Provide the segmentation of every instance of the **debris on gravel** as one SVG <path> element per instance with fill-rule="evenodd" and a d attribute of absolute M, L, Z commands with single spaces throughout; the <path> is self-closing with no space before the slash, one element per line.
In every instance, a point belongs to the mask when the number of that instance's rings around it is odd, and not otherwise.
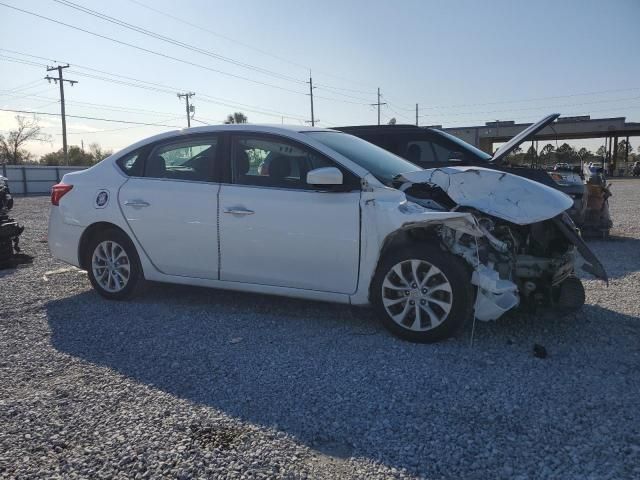
<path fill-rule="evenodd" d="M 0 272 L 0 478 L 299 478 L 560 479 L 575 478 L 640 478 L 640 222 L 636 213 L 640 198 L 640 181 L 614 179 L 611 209 L 615 224 L 611 239 L 588 242 L 609 270 L 610 286 L 584 277 L 588 304 L 578 313 L 558 317 L 550 313 L 512 314 L 493 323 L 476 323 L 474 345 L 470 347 L 471 324 L 454 339 L 431 345 L 415 345 L 393 338 L 374 321 L 368 311 L 345 306 L 197 288 L 154 284 L 132 302 L 107 302 L 92 291 L 85 273 L 52 259 L 43 240 L 47 234 L 48 198 L 16 198 L 13 214 L 26 228 L 21 240 L 24 253 L 36 256 L 32 264 Z M 531 353 L 535 343 L 552 353 L 543 362 Z"/>

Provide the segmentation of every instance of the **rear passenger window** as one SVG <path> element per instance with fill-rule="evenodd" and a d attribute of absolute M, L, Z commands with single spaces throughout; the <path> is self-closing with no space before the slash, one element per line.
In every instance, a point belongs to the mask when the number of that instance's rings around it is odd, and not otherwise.
<path fill-rule="evenodd" d="M 435 154 L 433 144 L 428 141 L 411 141 L 413 142 L 408 142 L 404 156 L 404 158 L 413 163 L 419 165 L 426 163 L 431 163 L 439 161 Z"/>
<path fill-rule="evenodd" d="M 213 167 L 216 155 L 217 139 L 213 137 L 208 137 L 183 141 L 162 145 L 155 148 L 145 161 L 144 177 L 161 178 L 192 181 L 212 181 Z"/>
<path fill-rule="evenodd" d="M 117 163 L 121 169 L 126 175 L 131 176 L 142 176 L 142 166 L 143 168 L 140 152 L 139 150 L 128 154 L 118 160 Z"/>

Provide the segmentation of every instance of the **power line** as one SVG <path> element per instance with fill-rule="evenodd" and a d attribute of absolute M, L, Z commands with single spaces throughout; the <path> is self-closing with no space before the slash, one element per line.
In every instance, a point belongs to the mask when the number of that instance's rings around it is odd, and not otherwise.
<path fill-rule="evenodd" d="M 546 106 L 541 106 L 522 108 L 502 109 L 487 111 L 461 112 L 448 113 L 441 115 L 434 114 L 424 115 L 420 115 L 420 117 L 428 117 L 443 116 L 447 117 L 454 116 L 459 116 L 480 115 L 507 112 L 517 112 L 539 110 L 558 109 L 556 108 L 582 106 L 596 104 L 635 100 L 640 99 L 640 95 L 635 97 L 631 97 L 612 99 L 599 100 L 587 102 L 562 104 L 557 104 Z"/>
<path fill-rule="evenodd" d="M 180 129 L 183 127 L 172 125 L 156 123 L 149 123 L 141 122 L 129 121 L 118 119 L 111 119 L 98 117 L 94 117 L 74 115 L 66 115 L 67 117 L 74 118 L 108 122 L 117 123 L 132 124 L 144 126 L 158 126 L 163 127 L 176 128 Z M 0 111 L 4 111 L 16 113 L 32 114 L 37 115 L 57 116 L 61 116 L 61 113 L 41 112 L 35 111 L 23 110 L 0 108 Z"/>
<path fill-rule="evenodd" d="M 191 118 L 192 112 L 195 113 L 195 107 L 189 103 L 190 99 L 196 94 L 193 92 L 188 92 L 186 93 L 178 93 L 177 96 L 180 99 L 184 98 L 185 100 L 186 109 L 187 123 L 188 128 L 190 128 L 191 124 Z"/>
<path fill-rule="evenodd" d="M 65 106 L 64 87 L 65 82 L 72 86 L 79 81 L 64 79 L 63 76 L 63 69 L 69 68 L 69 64 L 64 65 L 59 65 L 55 67 L 47 67 L 47 72 L 58 70 L 58 77 L 52 77 L 48 75 L 44 78 L 49 81 L 50 84 L 53 79 L 54 83 L 59 83 L 62 127 L 63 147 L 63 152 L 65 161 L 68 165 L 67 136 L 66 127 Z"/>
<path fill-rule="evenodd" d="M 168 36 L 159 34 L 116 18 L 77 4 L 68 0 L 52 0 L 55 2 L 68 7 L 82 12 L 139 33 L 210 57 L 264 74 L 269 75 L 284 80 L 304 85 L 305 81 L 247 63 L 236 60 L 176 39 Z"/>
<path fill-rule="evenodd" d="M 181 88 L 161 84 L 101 70 L 77 64 L 74 64 L 71 68 L 75 75 L 81 76 L 121 85 L 174 95 L 176 90 L 185 90 Z M 211 96 L 199 93 L 200 100 L 207 102 L 235 108 L 239 107 L 251 112 L 269 116 L 284 116 L 288 118 L 299 119 L 303 120 L 305 117 L 289 113 L 272 110 L 218 97 Z M 50 59 L 12 50 L 4 49 L 0 49 L 0 51 L 5 51 L 34 58 L 46 60 Z M 117 78 L 109 78 L 78 71 L 77 68 L 105 74 Z M 3 56 L 9 61 L 15 61 L 20 59 Z M 33 62 L 27 62 L 36 66 L 44 66 L 46 65 Z"/>
<path fill-rule="evenodd" d="M 248 44 L 193 23 L 171 14 L 143 3 L 137 0 L 128 0 L 131 2 L 146 9 L 192 27 L 199 30 L 242 46 L 278 60 L 303 69 L 307 71 L 311 69 L 309 65 L 304 65 L 260 48 Z M 353 80 L 320 70 L 314 69 L 315 72 L 330 77 L 356 84 L 365 85 L 363 82 Z M 339 88 L 344 91 L 350 91 L 356 93 L 361 93 L 370 94 L 371 91 L 360 90 L 344 88 Z M 338 87 L 331 87 L 327 85 L 322 85 L 323 88 L 331 88 L 338 89 Z"/>
<path fill-rule="evenodd" d="M 640 90 L 640 87 L 634 87 L 630 88 L 625 88 L 604 90 L 551 96 L 526 98 L 518 100 L 511 100 L 476 103 L 445 105 L 437 105 L 426 107 L 422 107 L 421 110 L 442 109 L 450 109 L 466 107 L 483 106 L 505 104 L 521 103 L 562 98 L 570 98 L 574 97 L 600 95 L 605 94 Z M 399 109 L 407 111 L 412 111 L 415 107 L 398 107 Z"/>
<path fill-rule="evenodd" d="M 223 75 L 261 85 L 300 95 L 307 95 L 299 91 L 253 79 L 239 75 L 219 70 L 200 64 L 166 54 L 126 42 L 73 25 L 42 15 L 1 2 L 0 5 L 54 23 L 100 38 L 122 45 L 161 57 Z"/>
<path fill-rule="evenodd" d="M 377 103 L 369 104 L 372 106 L 377 106 L 377 111 L 378 117 L 377 124 L 380 125 L 381 114 L 380 107 L 383 105 L 388 105 L 385 103 L 381 103 L 381 98 L 380 89 L 378 86 L 377 93 Z"/>

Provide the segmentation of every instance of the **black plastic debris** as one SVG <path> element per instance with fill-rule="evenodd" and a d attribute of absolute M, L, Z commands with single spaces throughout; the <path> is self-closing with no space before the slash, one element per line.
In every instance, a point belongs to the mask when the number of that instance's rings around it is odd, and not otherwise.
<path fill-rule="evenodd" d="M 14 266 L 18 263 L 23 263 L 23 260 L 29 261 L 30 257 L 19 255 L 20 250 L 19 243 L 19 237 L 25 228 L 17 223 L 17 221 L 9 217 L 9 212 L 13 206 L 13 201 L 6 178 L 0 175 L 0 268 L 6 268 Z"/>
<path fill-rule="evenodd" d="M 547 358 L 548 354 L 546 348 L 543 346 L 538 344 L 534 344 L 533 349 L 533 353 L 534 357 L 543 359 Z"/>

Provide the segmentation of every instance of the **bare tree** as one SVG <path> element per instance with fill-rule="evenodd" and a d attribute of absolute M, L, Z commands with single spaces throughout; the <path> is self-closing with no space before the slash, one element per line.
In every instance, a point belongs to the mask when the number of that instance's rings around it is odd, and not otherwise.
<path fill-rule="evenodd" d="M 248 122 L 248 119 L 246 115 L 241 112 L 234 112 L 234 113 L 227 116 L 227 118 L 224 123 L 227 124 L 243 124 Z"/>
<path fill-rule="evenodd" d="M 89 144 L 90 155 L 93 157 L 95 163 L 97 163 L 111 155 L 113 152 L 110 150 L 103 150 L 101 146 L 96 142 Z"/>
<path fill-rule="evenodd" d="M 7 136 L 0 135 L 0 162 L 12 164 L 19 164 L 29 161 L 32 157 L 31 153 L 23 148 L 25 144 L 31 141 L 47 142 L 51 141 L 51 137 L 42 132 L 42 127 L 39 125 L 38 120 L 35 116 L 31 119 L 18 115 L 15 118 L 17 122 L 18 126 L 15 130 L 10 130 Z"/>

